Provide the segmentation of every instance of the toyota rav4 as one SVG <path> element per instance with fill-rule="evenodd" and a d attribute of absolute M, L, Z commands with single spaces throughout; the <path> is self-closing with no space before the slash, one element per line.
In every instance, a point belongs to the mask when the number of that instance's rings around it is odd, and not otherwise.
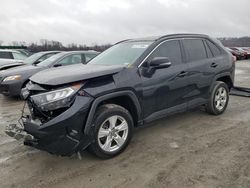
<path fill-rule="evenodd" d="M 121 41 L 91 60 L 87 65 L 72 65 L 40 72 L 31 77 L 30 81 L 22 92 L 30 111 L 30 115 L 23 115 L 21 119 L 23 127 L 12 125 L 6 127 L 6 133 L 12 136 L 17 136 L 24 132 L 24 144 L 59 155 L 68 156 L 81 151 L 87 148 L 97 156 L 103 158 L 109 158 L 115 156 L 124 151 L 132 137 L 133 129 L 155 120 L 177 112 L 182 112 L 203 105 L 208 113 L 215 115 L 222 114 L 227 107 L 229 99 L 229 90 L 233 87 L 235 66 L 233 57 L 217 40 L 205 35 L 193 34 L 176 34 L 164 36 Z"/>

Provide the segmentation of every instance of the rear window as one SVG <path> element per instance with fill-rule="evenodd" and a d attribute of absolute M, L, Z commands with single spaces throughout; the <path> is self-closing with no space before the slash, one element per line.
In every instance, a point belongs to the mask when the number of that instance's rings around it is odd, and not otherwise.
<path fill-rule="evenodd" d="M 0 52 L 0 58 L 7 59 L 13 59 L 10 52 Z"/>
<path fill-rule="evenodd" d="M 221 55 L 221 51 L 220 50 L 216 45 L 211 42 L 207 40 L 208 41 L 206 41 L 214 56 L 218 56 Z"/>
<path fill-rule="evenodd" d="M 204 44 L 202 40 L 200 39 L 184 39 L 183 41 L 183 45 L 185 50 L 186 56 L 188 62 L 196 61 L 200 60 L 208 58 L 207 57 L 207 56 Z"/>

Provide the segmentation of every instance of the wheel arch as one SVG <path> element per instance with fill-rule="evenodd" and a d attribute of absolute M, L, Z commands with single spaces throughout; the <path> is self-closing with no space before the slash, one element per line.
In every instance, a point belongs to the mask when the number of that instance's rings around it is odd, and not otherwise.
<path fill-rule="evenodd" d="M 84 132 L 86 135 L 90 135 L 93 127 L 92 123 L 93 121 L 94 115 L 98 107 L 103 104 L 111 103 L 119 105 L 127 109 L 130 113 L 133 118 L 135 125 L 142 120 L 141 119 L 142 113 L 140 104 L 137 97 L 134 92 L 130 91 L 131 90 L 127 90 L 125 91 L 120 91 L 104 95 L 99 97 L 94 100 L 91 106 L 85 126 L 84 131 Z"/>
<path fill-rule="evenodd" d="M 210 88 L 210 94 L 212 90 L 215 82 L 217 81 L 221 81 L 227 84 L 229 89 L 230 90 L 233 86 L 234 88 L 234 85 L 233 80 L 230 73 L 223 73 L 216 75 L 214 78 Z"/>

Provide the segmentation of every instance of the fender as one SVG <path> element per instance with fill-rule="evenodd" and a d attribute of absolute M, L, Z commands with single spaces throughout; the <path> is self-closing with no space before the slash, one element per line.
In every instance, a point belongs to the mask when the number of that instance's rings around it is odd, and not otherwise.
<path fill-rule="evenodd" d="M 89 135 L 91 134 L 91 131 L 93 127 L 92 123 L 93 121 L 94 115 L 99 104 L 104 101 L 108 99 L 109 99 L 121 96 L 127 96 L 132 100 L 135 105 L 138 118 L 138 121 L 140 121 L 142 116 L 142 112 L 140 103 L 139 103 L 138 99 L 135 94 L 135 93 L 129 90 L 124 90 L 126 91 L 120 91 L 104 95 L 99 97 L 94 100 L 90 109 L 89 114 L 87 118 L 87 119 L 84 130 L 84 134 Z"/>
<path fill-rule="evenodd" d="M 210 94 L 212 90 L 215 82 L 217 79 L 222 77 L 229 76 L 232 83 L 234 86 L 234 79 L 232 77 L 230 72 L 225 72 L 218 74 L 214 77 L 211 85 L 209 91 Z"/>

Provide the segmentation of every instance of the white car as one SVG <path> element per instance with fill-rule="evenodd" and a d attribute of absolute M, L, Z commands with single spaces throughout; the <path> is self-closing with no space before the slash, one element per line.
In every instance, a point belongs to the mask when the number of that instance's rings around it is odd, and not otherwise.
<path fill-rule="evenodd" d="M 2 70 L 6 68 L 7 67 L 9 68 L 13 66 L 16 66 L 23 63 L 23 59 L 24 61 L 28 56 L 16 50 L 2 49 L 0 51 L 0 70 Z"/>

